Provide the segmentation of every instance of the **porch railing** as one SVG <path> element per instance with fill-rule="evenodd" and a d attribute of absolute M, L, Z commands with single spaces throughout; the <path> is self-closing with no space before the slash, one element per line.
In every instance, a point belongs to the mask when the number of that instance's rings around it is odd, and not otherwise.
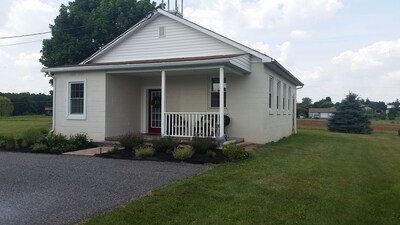
<path fill-rule="evenodd" d="M 215 138 L 217 134 L 220 122 L 219 113 L 217 112 L 165 112 L 164 117 L 165 115 L 165 135 L 169 136 L 184 137 L 195 137 L 193 136 L 202 137 L 206 137 Z"/>

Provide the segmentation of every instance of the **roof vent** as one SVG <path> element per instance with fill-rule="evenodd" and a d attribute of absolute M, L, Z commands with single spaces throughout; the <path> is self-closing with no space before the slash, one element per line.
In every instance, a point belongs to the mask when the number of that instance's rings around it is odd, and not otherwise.
<path fill-rule="evenodd" d="M 180 0 L 180 3 L 181 7 L 179 8 L 178 0 L 167 0 L 167 1 L 166 5 L 164 2 L 166 1 L 162 0 L 162 7 L 163 9 L 167 8 L 167 11 L 177 16 L 182 17 L 183 17 L 183 0 Z M 172 1 L 174 2 L 171 6 L 170 1 Z"/>

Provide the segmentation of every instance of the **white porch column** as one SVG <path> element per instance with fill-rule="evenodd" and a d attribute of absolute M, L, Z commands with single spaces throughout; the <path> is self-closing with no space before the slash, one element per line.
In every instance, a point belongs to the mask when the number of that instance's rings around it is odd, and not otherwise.
<path fill-rule="evenodd" d="M 224 128 L 224 69 L 222 66 L 219 70 L 219 100 L 220 98 L 219 104 L 219 110 L 220 124 L 219 129 L 220 127 L 220 137 L 225 137 Z"/>
<path fill-rule="evenodd" d="M 165 134 L 165 120 L 166 102 L 166 77 L 164 69 L 161 73 L 161 136 L 164 136 Z"/>

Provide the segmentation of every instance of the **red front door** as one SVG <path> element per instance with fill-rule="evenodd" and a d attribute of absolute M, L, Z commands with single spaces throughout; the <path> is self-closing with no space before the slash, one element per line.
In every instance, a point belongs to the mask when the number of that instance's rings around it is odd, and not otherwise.
<path fill-rule="evenodd" d="M 148 132 L 151 133 L 160 134 L 161 132 L 161 90 L 159 89 L 150 89 L 148 92 Z"/>

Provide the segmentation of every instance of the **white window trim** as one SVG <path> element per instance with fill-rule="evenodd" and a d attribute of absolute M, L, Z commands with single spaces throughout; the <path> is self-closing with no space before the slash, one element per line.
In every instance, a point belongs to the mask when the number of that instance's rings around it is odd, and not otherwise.
<path fill-rule="evenodd" d="M 219 109 L 219 106 L 213 107 L 211 105 L 211 97 L 212 89 L 211 84 L 212 86 L 212 79 L 214 78 L 218 78 L 219 80 L 219 76 L 211 76 L 209 77 L 208 88 L 208 103 L 209 109 Z M 228 97 L 228 80 L 226 76 L 224 76 L 225 81 L 226 85 L 226 90 L 225 92 L 226 96 L 225 107 L 223 108 L 227 109 L 228 103 L 227 105 Z"/>
<path fill-rule="evenodd" d="M 281 80 L 277 80 L 276 85 L 276 93 L 275 97 L 276 101 L 276 107 L 277 115 L 281 115 L 281 111 L 282 107 L 281 108 L 282 96 L 282 82 Z"/>
<path fill-rule="evenodd" d="M 67 112 L 66 118 L 69 120 L 86 120 L 87 95 L 87 90 L 86 79 L 82 79 L 84 80 L 69 80 L 67 85 L 67 97 L 66 101 L 67 105 L 66 114 Z M 70 111 L 70 102 L 71 84 L 75 84 L 76 83 L 83 83 L 84 87 L 84 89 L 83 114 L 71 114 Z"/>
<path fill-rule="evenodd" d="M 287 105 L 287 91 L 288 87 L 287 89 L 288 85 L 285 83 L 283 83 L 283 87 L 282 100 L 282 105 L 283 115 L 287 115 L 288 106 Z"/>

